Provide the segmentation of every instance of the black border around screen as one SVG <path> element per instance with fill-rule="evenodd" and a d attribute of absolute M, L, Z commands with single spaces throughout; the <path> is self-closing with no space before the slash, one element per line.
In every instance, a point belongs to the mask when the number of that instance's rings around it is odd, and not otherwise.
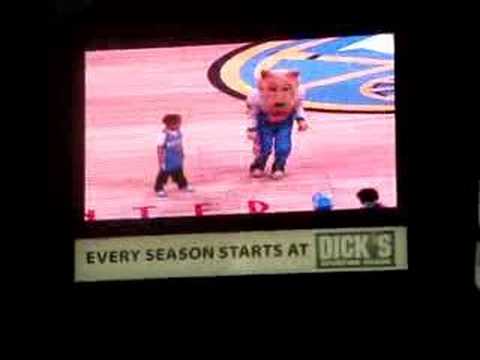
<path fill-rule="evenodd" d="M 445 317 L 445 309 L 461 310 L 469 308 L 465 295 L 480 294 L 475 286 L 473 267 L 476 241 L 479 235 L 476 193 L 478 190 L 478 173 L 465 183 L 465 177 L 444 160 L 456 153 L 455 146 L 444 146 L 447 137 L 449 144 L 462 145 L 467 142 L 467 138 L 451 136 L 459 128 L 446 126 L 443 129 L 441 120 L 458 119 L 457 107 L 451 113 L 447 107 L 438 105 L 452 101 L 449 91 L 445 93 L 442 74 L 457 61 L 460 69 L 465 65 L 463 57 L 444 56 L 446 38 L 451 38 L 456 24 L 454 14 L 449 14 L 440 25 L 431 20 L 431 16 L 417 16 L 406 6 L 363 7 L 349 12 L 348 4 L 339 4 L 342 11 L 332 11 L 330 4 L 321 4 L 321 11 L 310 11 L 308 4 L 303 18 L 288 22 L 290 15 L 270 3 L 258 3 L 259 10 L 252 14 L 251 8 L 238 7 L 238 15 L 231 15 L 230 9 L 200 10 L 205 4 L 186 8 L 181 2 L 181 10 L 173 13 L 174 4 L 156 3 L 157 13 L 147 9 L 140 3 L 113 6 L 96 2 L 80 14 L 49 16 L 49 129 L 48 220 L 49 242 L 53 247 L 55 274 L 65 286 L 77 290 L 73 298 L 78 305 L 72 311 L 86 316 L 82 320 L 92 320 L 92 312 L 98 312 L 103 319 L 108 311 L 118 317 L 125 309 L 148 310 L 148 320 L 161 304 L 173 299 L 172 318 L 186 309 L 197 310 L 204 305 L 211 313 L 236 316 L 237 310 L 257 308 L 262 316 L 301 302 L 301 309 L 315 310 L 305 318 L 331 312 L 335 317 L 343 312 L 350 316 L 358 309 L 377 311 L 403 320 L 402 314 L 418 308 L 425 316 L 425 310 L 439 310 L 434 319 Z M 408 226 L 408 271 L 155 279 L 156 280 L 113 281 L 100 283 L 73 283 L 74 239 L 89 232 L 91 238 L 105 230 L 84 228 L 83 213 L 74 202 L 83 186 L 72 177 L 84 170 L 75 163 L 82 143 L 73 133 L 83 126 L 76 121 L 82 118 L 78 108 L 78 85 L 74 81 L 84 74 L 79 73 L 80 55 L 85 46 L 118 48 L 118 44 L 147 46 L 162 39 L 163 43 L 206 39 L 219 34 L 229 42 L 235 36 L 241 42 L 253 37 L 370 34 L 375 32 L 392 32 L 396 34 L 397 183 L 399 212 L 386 219 L 381 215 L 374 220 L 360 214 L 338 214 L 339 227 L 349 226 L 353 219 L 387 225 L 406 224 Z M 455 187 L 455 204 L 444 211 L 444 189 Z M 476 152 L 463 153 L 461 160 L 454 163 L 475 164 Z M 100 223 L 111 234 L 123 232 L 118 227 L 124 226 L 124 232 L 131 233 L 135 228 L 117 224 L 117 230 Z M 280 15 L 276 24 L 263 22 L 266 12 Z M 431 92 L 422 92 L 422 85 L 431 82 L 440 86 Z M 98 296 L 112 296 L 108 306 L 99 306 Z M 282 320 L 297 314 L 277 312 Z M 468 38 L 462 33 L 455 39 L 459 44 Z M 318 220 L 327 227 L 326 214 Z M 267 295 L 268 301 L 256 301 L 261 295 Z M 331 308 L 326 306 L 331 299 L 336 301 Z M 463 17 L 458 17 L 462 26 L 466 23 Z M 152 232 L 165 230 L 165 227 L 152 229 Z M 70 303 L 64 303 L 68 310 L 72 310 Z M 427 59 L 429 67 L 420 64 Z M 252 19 L 257 24 L 244 21 Z M 141 225 L 135 227 L 141 233 Z"/>
<path fill-rule="evenodd" d="M 125 27 L 112 27 L 83 26 L 77 34 L 74 50 L 73 75 L 74 73 L 72 114 L 73 174 L 73 215 L 75 238 L 90 238 L 112 236 L 172 234 L 206 232 L 219 232 L 257 230 L 326 228 L 335 228 L 359 226 L 407 225 L 407 156 L 404 146 L 408 122 L 407 105 L 408 98 L 404 90 L 404 74 L 402 59 L 405 44 L 402 32 L 390 27 L 363 28 L 341 27 L 320 31 L 273 31 L 258 35 L 251 34 L 246 31 L 222 36 L 214 35 L 211 27 L 204 31 L 188 31 L 190 25 L 177 25 L 162 29 L 147 27 L 137 27 L 134 35 L 126 36 L 127 31 Z M 374 213 L 359 209 L 343 210 L 321 213 L 311 211 L 269 214 L 207 215 L 200 217 L 188 217 L 112 220 L 100 220 L 89 222 L 84 220 L 85 168 L 85 113 L 84 52 L 91 50 L 122 49 L 181 46 L 249 42 L 311 37 L 341 36 L 382 33 L 386 32 L 394 33 L 395 39 L 396 116 L 395 125 L 397 207 L 383 209 Z"/>

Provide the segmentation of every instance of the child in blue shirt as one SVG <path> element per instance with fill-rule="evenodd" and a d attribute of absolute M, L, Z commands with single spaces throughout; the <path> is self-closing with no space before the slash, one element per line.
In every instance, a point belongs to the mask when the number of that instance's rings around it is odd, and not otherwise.
<path fill-rule="evenodd" d="M 182 138 L 182 134 L 180 130 L 182 120 L 180 115 L 176 114 L 167 114 L 163 119 L 165 127 L 158 139 L 157 147 L 157 151 L 160 170 L 159 171 L 155 183 L 154 189 L 158 197 L 167 197 L 164 187 L 168 181 L 169 177 L 171 177 L 180 190 L 189 191 L 194 191 L 189 185 L 184 173 L 183 164 L 184 156 Z"/>

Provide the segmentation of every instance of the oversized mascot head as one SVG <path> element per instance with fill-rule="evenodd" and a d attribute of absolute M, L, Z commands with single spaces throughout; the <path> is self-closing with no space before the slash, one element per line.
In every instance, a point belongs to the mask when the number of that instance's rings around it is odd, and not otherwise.
<path fill-rule="evenodd" d="M 299 86 L 300 80 L 298 71 L 290 70 L 261 70 L 257 85 L 261 100 L 261 108 L 269 116 L 272 121 L 281 121 L 293 112 L 299 101 Z"/>

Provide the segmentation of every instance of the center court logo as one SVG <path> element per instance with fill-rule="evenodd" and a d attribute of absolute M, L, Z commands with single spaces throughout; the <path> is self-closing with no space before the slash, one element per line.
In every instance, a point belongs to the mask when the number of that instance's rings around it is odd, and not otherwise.
<path fill-rule="evenodd" d="M 256 77 L 262 69 L 295 69 L 301 72 L 302 85 L 306 91 L 305 108 L 309 110 L 342 112 L 377 113 L 395 112 L 394 61 L 394 39 L 392 34 L 380 34 L 371 36 L 353 36 L 334 38 L 276 41 L 271 41 L 243 46 L 221 57 L 209 69 L 208 76 L 211 83 L 224 92 L 244 100 L 255 86 Z"/>
<path fill-rule="evenodd" d="M 318 234 L 315 235 L 316 246 L 317 250 L 317 268 L 354 267 L 360 268 L 365 267 L 380 266 L 382 267 L 395 266 L 395 233 L 391 231 L 373 231 L 371 232 L 363 232 L 357 233 L 341 232 Z"/>

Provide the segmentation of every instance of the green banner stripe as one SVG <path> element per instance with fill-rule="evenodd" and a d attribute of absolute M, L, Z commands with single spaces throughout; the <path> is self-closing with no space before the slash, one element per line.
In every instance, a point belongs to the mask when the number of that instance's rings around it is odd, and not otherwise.
<path fill-rule="evenodd" d="M 295 273 L 345 271 L 391 270 L 407 269 L 406 238 L 406 228 L 402 227 L 380 228 L 263 231 L 177 235 L 143 236 L 76 240 L 75 263 L 75 281 L 123 280 L 180 277 Z"/>

